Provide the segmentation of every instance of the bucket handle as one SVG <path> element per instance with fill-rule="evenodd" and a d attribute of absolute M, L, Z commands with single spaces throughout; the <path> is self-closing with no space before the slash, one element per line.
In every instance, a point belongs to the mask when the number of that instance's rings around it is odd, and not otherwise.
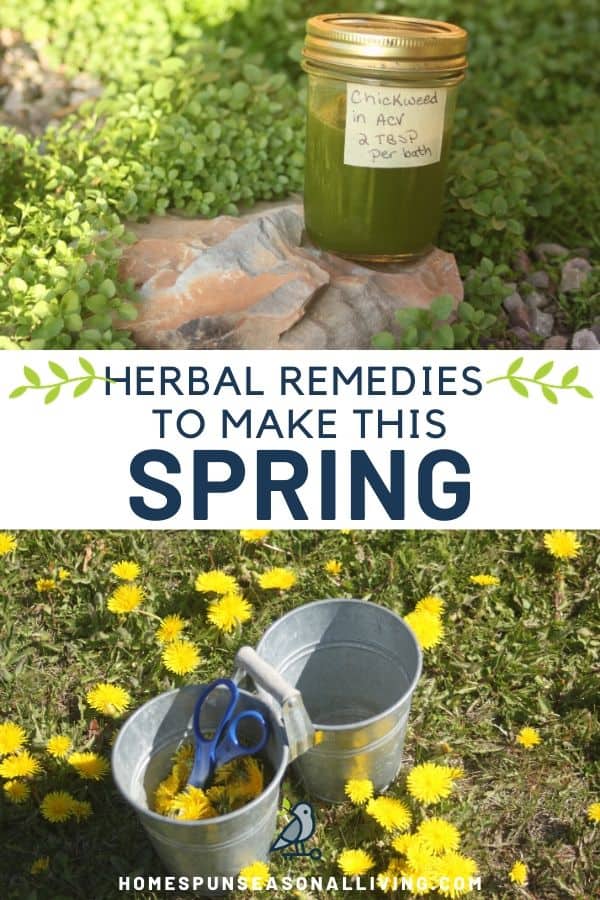
<path fill-rule="evenodd" d="M 259 656 L 251 646 L 244 646 L 236 653 L 235 662 L 238 668 L 233 680 L 239 681 L 241 668 L 250 675 L 255 683 L 269 693 L 275 700 L 280 708 L 290 753 L 290 760 L 292 761 L 315 745 L 315 731 L 304 705 L 301 692 L 290 684 L 276 669 Z"/>

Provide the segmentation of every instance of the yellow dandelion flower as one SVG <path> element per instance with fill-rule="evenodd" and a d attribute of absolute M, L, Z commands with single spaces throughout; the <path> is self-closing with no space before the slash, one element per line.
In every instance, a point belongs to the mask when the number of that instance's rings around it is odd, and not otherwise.
<path fill-rule="evenodd" d="M 140 586 L 131 583 L 127 583 L 119 586 L 110 597 L 107 602 L 107 606 L 108 610 L 115 614 L 126 614 L 136 610 L 145 598 L 144 590 Z"/>
<path fill-rule="evenodd" d="M 264 781 L 262 767 L 257 759 L 250 757 L 245 757 L 240 760 L 238 764 L 233 764 L 232 773 L 225 780 L 224 786 L 231 802 L 235 806 L 246 803 L 258 796 L 263 791 Z"/>
<path fill-rule="evenodd" d="M 175 764 L 192 764 L 195 756 L 195 749 L 193 743 L 185 742 L 179 746 L 174 755 L 173 759 Z"/>
<path fill-rule="evenodd" d="M 260 587 L 264 589 L 275 589 L 286 590 L 291 588 L 296 584 L 297 576 L 292 570 L 279 567 L 274 567 L 259 575 L 258 580 Z"/>
<path fill-rule="evenodd" d="M 171 802 L 169 810 L 170 814 L 176 818 L 190 821 L 208 818 L 212 818 L 216 816 L 216 811 L 203 790 L 189 785 L 185 790 L 178 793 Z"/>
<path fill-rule="evenodd" d="M 158 786 L 154 794 L 154 810 L 159 813 L 166 816 L 170 809 L 172 801 L 183 786 L 180 781 L 178 772 L 172 771 Z"/>
<path fill-rule="evenodd" d="M 342 563 L 335 559 L 330 559 L 324 563 L 324 571 L 333 576 L 336 576 L 340 574 L 342 570 Z"/>
<path fill-rule="evenodd" d="M 70 571 L 65 568 L 61 567 L 60 567 L 57 574 L 58 576 L 59 581 L 62 581 L 70 579 L 71 575 Z"/>
<path fill-rule="evenodd" d="M 38 578 L 36 582 L 36 591 L 39 593 L 49 592 L 56 588 L 56 581 L 52 578 Z"/>
<path fill-rule="evenodd" d="M 404 616 L 404 621 L 411 627 L 421 647 L 425 650 L 435 647 L 442 639 L 444 635 L 444 627 L 439 617 L 430 613 L 425 610 L 416 610 Z"/>
<path fill-rule="evenodd" d="M 140 565 L 134 561 L 122 560 L 112 565 L 111 569 L 111 573 L 121 580 L 129 582 L 134 581 L 140 576 Z"/>
<path fill-rule="evenodd" d="M 347 797 L 356 805 L 361 805 L 372 799 L 374 791 L 373 783 L 368 779 L 351 779 L 345 783 L 344 791 Z"/>
<path fill-rule="evenodd" d="M 436 803 L 450 795 L 455 779 L 461 777 L 462 770 L 434 763 L 424 763 L 414 767 L 407 776 L 407 788 L 411 796 L 418 801 L 426 805 Z"/>
<path fill-rule="evenodd" d="M 470 881 L 478 872 L 477 864 L 473 859 L 454 852 L 449 852 L 438 858 L 439 891 L 442 895 L 455 898 L 471 891 Z"/>
<path fill-rule="evenodd" d="M 25 802 L 28 798 L 30 794 L 30 787 L 26 782 L 18 780 L 12 780 L 5 782 L 3 789 L 7 799 L 12 803 L 17 804 Z"/>
<path fill-rule="evenodd" d="M 360 849 L 346 849 L 339 854 L 337 864 L 345 875 L 351 877 L 363 875 L 374 867 L 375 863 L 371 855 L 365 851 Z"/>
<path fill-rule="evenodd" d="M 190 641 L 185 639 L 173 641 L 166 645 L 162 655 L 162 659 L 163 663 L 168 670 L 178 675 L 184 675 L 189 673 L 196 669 L 200 663 L 201 659 L 199 651 L 195 644 Z"/>
<path fill-rule="evenodd" d="M 30 874 L 35 875 L 41 874 L 49 869 L 50 862 L 50 858 L 48 856 L 36 858 L 32 864 L 30 868 Z"/>
<path fill-rule="evenodd" d="M 23 745 L 27 740 L 26 734 L 24 730 L 21 726 L 9 721 L 0 723 L 0 756 L 16 752 L 21 749 Z"/>
<path fill-rule="evenodd" d="M 516 736 L 515 741 L 526 749 L 530 749 L 540 744 L 542 740 L 540 735 L 536 728 L 526 726 L 522 728 Z"/>
<path fill-rule="evenodd" d="M 576 558 L 579 554 L 581 544 L 574 531 L 555 530 L 544 534 L 543 543 L 552 556 L 559 559 L 569 559 Z"/>
<path fill-rule="evenodd" d="M 239 594 L 239 588 L 235 577 L 227 574 L 219 569 L 198 574 L 195 581 L 195 590 L 202 593 L 211 592 L 221 595 L 230 594 Z"/>
<path fill-rule="evenodd" d="M 6 532 L 0 532 L 0 556 L 6 555 L 16 549 L 18 544 L 16 539 L 10 534 Z"/>
<path fill-rule="evenodd" d="M 406 852 L 406 865 L 401 868 L 401 875 L 412 881 L 412 894 L 423 895 L 437 887 L 437 859 L 425 846 L 421 840 L 415 839 L 409 846 Z"/>
<path fill-rule="evenodd" d="M 211 603 L 208 608 L 207 619 L 220 630 L 226 633 L 230 633 L 239 625 L 251 619 L 252 615 L 252 605 L 240 595 L 235 593 L 228 593 L 219 598 Z"/>
<path fill-rule="evenodd" d="M 587 811 L 587 819 L 593 823 L 600 823 L 600 802 L 593 802 L 588 806 Z"/>
<path fill-rule="evenodd" d="M 366 807 L 367 814 L 373 817 L 384 830 L 389 831 L 403 831 L 409 828 L 411 823 L 412 817 L 409 808 L 401 801 L 391 797 L 381 796 L 369 801 Z"/>
<path fill-rule="evenodd" d="M 427 595 L 418 601 L 415 607 L 415 612 L 422 612 L 424 611 L 438 617 L 442 615 L 445 605 L 445 601 L 440 597 L 433 595 Z"/>
<path fill-rule="evenodd" d="M 26 778 L 35 776 L 41 772 L 41 767 L 39 761 L 32 756 L 28 751 L 20 751 L 12 755 L 6 757 L 0 764 L 0 776 L 7 778 Z"/>
<path fill-rule="evenodd" d="M 422 841 L 417 833 L 407 833 L 395 837 L 392 842 L 392 846 L 395 851 L 403 855 L 407 855 L 409 851 L 416 846 L 422 847 Z"/>
<path fill-rule="evenodd" d="M 250 543 L 255 542 L 259 542 L 263 540 L 270 532 L 270 530 L 252 529 L 246 530 L 240 530 L 240 535 L 243 540 Z"/>
<path fill-rule="evenodd" d="M 69 737 L 62 735 L 57 735 L 51 737 L 46 744 L 46 750 L 53 758 L 60 759 L 66 757 L 67 754 L 71 747 L 72 742 Z"/>
<path fill-rule="evenodd" d="M 527 867 L 522 861 L 516 861 L 512 867 L 508 875 L 510 881 L 520 886 L 526 885 L 528 872 Z"/>
<path fill-rule="evenodd" d="M 262 890 L 268 881 L 270 873 L 269 867 L 265 862 L 259 861 L 254 862 L 242 868 L 239 873 L 240 878 L 244 879 L 249 889 L 253 891 L 258 891 Z"/>
<path fill-rule="evenodd" d="M 397 890 L 401 873 L 401 868 L 400 861 L 392 859 L 388 865 L 387 869 L 377 875 L 377 879 L 376 880 L 379 890 L 385 893 L 391 893 Z"/>
<path fill-rule="evenodd" d="M 107 760 L 92 751 L 86 752 L 75 752 L 70 755 L 67 760 L 68 764 L 72 766 L 82 778 L 97 781 L 102 779 L 109 772 L 109 766 Z"/>
<path fill-rule="evenodd" d="M 495 586 L 500 583 L 500 579 L 496 576 L 488 574 L 482 573 L 469 576 L 469 580 L 474 584 L 482 586 Z"/>
<path fill-rule="evenodd" d="M 176 614 L 166 616 L 161 620 L 161 624 L 156 632 L 156 637 L 159 643 L 164 644 L 168 643 L 178 638 L 182 632 L 187 627 L 188 622 Z"/>
<path fill-rule="evenodd" d="M 73 800 L 72 809 L 72 814 L 77 821 L 87 820 L 91 816 L 93 812 L 91 804 L 89 801 L 83 801 Z"/>
<path fill-rule="evenodd" d="M 98 712 L 111 717 L 116 718 L 129 708 L 131 702 L 131 698 L 128 692 L 123 688 L 117 685 L 106 683 L 98 683 L 86 693 L 86 699 L 89 706 Z"/>
<path fill-rule="evenodd" d="M 450 851 L 456 851 L 460 843 L 460 834 L 458 828 L 451 823 L 441 818 L 430 818 L 422 821 L 416 832 L 426 850 L 433 854 L 438 854 Z"/>
<path fill-rule="evenodd" d="M 54 791 L 45 795 L 40 806 L 41 812 L 44 818 L 53 823 L 60 823 L 65 821 L 71 817 L 74 813 L 74 804 L 77 802 L 71 794 L 65 791 Z"/>

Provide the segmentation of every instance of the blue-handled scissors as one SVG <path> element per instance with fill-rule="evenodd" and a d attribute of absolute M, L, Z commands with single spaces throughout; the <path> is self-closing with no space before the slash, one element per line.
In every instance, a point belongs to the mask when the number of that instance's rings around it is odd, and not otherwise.
<path fill-rule="evenodd" d="M 245 710 L 234 716 L 234 711 L 239 698 L 239 691 L 233 680 L 222 678 L 213 681 L 206 686 L 200 694 L 196 702 L 193 713 L 193 727 L 195 738 L 195 755 L 193 767 L 188 780 L 189 785 L 200 788 L 204 787 L 216 769 L 228 762 L 239 757 L 256 754 L 265 747 L 269 733 L 268 722 L 260 711 L 253 709 Z M 228 704 L 211 737 L 206 737 L 201 730 L 200 721 L 203 706 L 208 696 L 220 686 L 226 687 L 230 695 Z M 259 737 L 254 744 L 240 743 L 238 729 L 241 722 L 252 720 L 258 725 Z"/>

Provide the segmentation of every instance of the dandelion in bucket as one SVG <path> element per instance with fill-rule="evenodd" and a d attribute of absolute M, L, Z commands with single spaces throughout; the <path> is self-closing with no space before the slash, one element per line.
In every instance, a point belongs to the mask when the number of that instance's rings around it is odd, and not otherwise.
<path fill-rule="evenodd" d="M 496 576 L 489 574 L 482 573 L 469 576 L 469 580 L 474 584 L 481 586 L 496 586 L 500 584 L 500 579 Z"/>
<path fill-rule="evenodd" d="M 520 730 L 515 739 L 515 741 L 526 749 L 531 749 L 541 743 L 542 739 L 537 729 L 527 726 L 525 726 Z"/>
<path fill-rule="evenodd" d="M 454 781 L 462 776 L 462 771 L 456 768 L 429 762 L 415 766 L 409 773 L 407 777 L 407 790 L 412 797 L 425 805 L 434 804 L 449 796 L 452 790 Z"/>
<path fill-rule="evenodd" d="M 368 779 L 351 779 L 346 782 L 344 790 L 346 795 L 354 805 L 363 805 L 373 798 L 374 791 L 374 787 L 372 782 Z"/>
<path fill-rule="evenodd" d="M 337 576 L 341 574 L 342 570 L 342 565 L 340 561 L 335 559 L 331 559 L 325 562 L 324 567 L 325 572 L 333 576 Z"/>
<path fill-rule="evenodd" d="M 195 644 L 186 639 L 178 639 L 167 644 L 162 653 L 162 659 L 163 663 L 168 670 L 177 675 L 185 675 L 195 670 L 199 665 L 201 661 L 200 653 Z"/>
<path fill-rule="evenodd" d="M 126 560 L 121 560 L 111 566 L 111 573 L 121 580 L 128 582 L 135 581 L 139 576 L 141 570 L 139 564 L 134 561 Z"/>
<path fill-rule="evenodd" d="M 254 543 L 262 541 L 266 537 L 270 534 L 270 530 L 260 529 L 247 529 L 245 530 L 240 530 L 240 535 L 243 540 L 249 543 Z"/>
<path fill-rule="evenodd" d="M 272 589 L 287 590 L 291 588 L 296 584 L 297 576 L 292 570 L 280 567 L 273 567 L 258 576 L 258 582 L 261 588 L 266 589 Z"/>
<path fill-rule="evenodd" d="M 66 757 L 73 743 L 69 737 L 62 735 L 57 735 L 50 737 L 46 744 L 46 750 L 49 755 L 57 759 L 62 759 Z"/>
<path fill-rule="evenodd" d="M 16 538 L 12 535 L 6 532 L 0 532 L 0 556 L 6 555 L 14 551 L 18 545 Z"/>
<path fill-rule="evenodd" d="M 587 809 L 587 817 L 589 821 L 595 824 L 600 822 L 600 802 L 592 802 Z"/>
<path fill-rule="evenodd" d="M 256 861 L 240 869 L 239 876 L 245 880 L 250 890 L 262 890 L 268 882 L 270 874 L 269 866 L 264 861 Z"/>
<path fill-rule="evenodd" d="M 86 700 L 89 706 L 96 711 L 113 718 L 117 718 L 131 706 L 131 698 L 128 692 L 120 686 L 108 683 L 98 683 L 86 693 Z"/>
<path fill-rule="evenodd" d="M 239 587 L 235 577 L 227 574 L 219 569 L 198 574 L 195 581 L 195 590 L 202 593 L 215 593 L 221 595 L 233 593 L 239 593 Z"/>
<path fill-rule="evenodd" d="M 63 791 L 52 791 L 45 795 L 40 806 L 40 809 L 43 817 L 53 824 L 62 823 L 66 821 L 74 815 L 74 805 L 77 801 L 69 792 Z"/>
<path fill-rule="evenodd" d="M 40 763 L 27 751 L 24 750 L 9 756 L 6 756 L 0 764 L 0 776 L 10 779 L 15 778 L 28 778 L 39 774 L 42 770 Z"/>
<path fill-rule="evenodd" d="M 543 541 L 544 545 L 550 554 L 556 558 L 561 559 L 574 559 L 579 555 L 581 544 L 577 537 L 576 532 L 572 531 L 557 530 L 544 533 Z"/>
<path fill-rule="evenodd" d="M 528 870 L 526 864 L 521 861 L 516 861 L 510 871 L 508 876 L 510 881 L 520 886 L 524 886 L 527 882 Z"/>
<path fill-rule="evenodd" d="M 239 594 L 235 593 L 228 593 L 213 601 L 209 606 L 206 618 L 220 630 L 226 633 L 231 633 L 237 626 L 242 624 L 252 618 L 252 605 Z"/>
<path fill-rule="evenodd" d="M 109 766 L 107 760 L 92 751 L 86 752 L 75 752 L 70 755 L 67 760 L 68 764 L 73 767 L 82 778 L 97 781 L 105 777 L 109 770 Z"/>
<path fill-rule="evenodd" d="M 361 849 L 344 849 L 338 857 L 337 864 L 345 876 L 351 877 L 360 876 L 365 874 L 375 866 L 375 862 L 372 856 L 367 852 Z"/>
<path fill-rule="evenodd" d="M 145 598 L 144 590 L 140 586 L 131 583 L 127 583 L 119 586 L 110 597 L 107 602 L 107 609 L 114 614 L 124 615 L 134 611 L 138 608 Z"/>
<path fill-rule="evenodd" d="M 27 741 L 26 733 L 20 725 L 8 721 L 0 723 L 0 757 L 4 755 L 13 753 L 21 749 Z"/>
<path fill-rule="evenodd" d="M 184 629 L 190 624 L 178 615 L 175 614 L 166 616 L 161 621 L 161 623 L 156 632 L 156 637 L 159 643 L 163 644 L 167 644 L 179 638 Z"/>
<path fill-rule="evenodd" d="M 5 782 L 3 789 L 5 795 L 8 801 L 15 804 L 20 804 L 26 801 L 30 795 L 30 786 L 24 781 L 15 779 Z"/>

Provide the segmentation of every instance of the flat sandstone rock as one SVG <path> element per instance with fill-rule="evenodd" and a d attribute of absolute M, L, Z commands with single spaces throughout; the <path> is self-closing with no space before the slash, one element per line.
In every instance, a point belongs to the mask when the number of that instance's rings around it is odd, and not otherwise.
<path fill-rule="evenodd" d="M 404 307 L 428 308 L 432 300 L 441 294 L 451 294 L 457 303 L 463 298 L 463 287 L 453 255 L 435 248 L 426 258 L 407 265 L 364 266 L 314 248 L 305 238 L 302 205 L 297 201 L 263 205 L 241 218 L 223 216 L 213 219 L 188 219 L 171 216 L 153 218 L 149 223 L 134 226 L 138 241 L 127 249 L 121 263 L 121 276 L 132 278 L 142 298 L 138 320 L 127 324 L 139 348 L 164 349 L 370 349 L 372 336 L 386 329 L 397 333 L 395 311 Z"/>

